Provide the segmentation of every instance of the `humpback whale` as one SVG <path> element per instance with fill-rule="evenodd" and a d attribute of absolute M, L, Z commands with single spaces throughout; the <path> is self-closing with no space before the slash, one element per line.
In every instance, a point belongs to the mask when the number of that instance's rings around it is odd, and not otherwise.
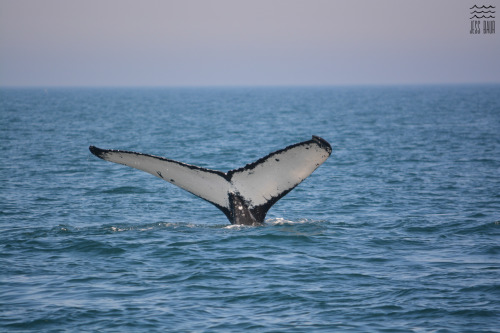
<path fill-rule="evenodd" d="M 299 184 L 321 165 L 330 155 L 333 150 L 327 141 L 317 136 L 313 136 L 310 140 L 294 144 L 269 154 L 262 158 L 241 168 L 225 172 L 208 169 L 152 155 L 129 151 L 101 149 L 94 146 L 88 147 L 91 153 L 104 160 L 124 165 L 144 171 L 175 185 L 211 203 L 221 210 L 232 224 L 253 225 L 258 225 L 262 224 L 269 209 L 279 200 Z"/>

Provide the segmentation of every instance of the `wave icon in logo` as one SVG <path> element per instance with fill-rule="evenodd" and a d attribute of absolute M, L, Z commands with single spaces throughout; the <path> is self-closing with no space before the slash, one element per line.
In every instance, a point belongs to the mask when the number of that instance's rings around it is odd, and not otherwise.
<path fill-rule="evenodd" d="M 495 14 L 494 8 L 495 9 L 496 7 L 491 5 L 489 6 L 479 6 L 475 5 L 469 9 L 474 10 L 469 14 L 474 15 L 469 19 L 493 19 L 496 17 L 491 14 Z M 478 16 L 482 14 L 484 15 L 480 16 Z"/>

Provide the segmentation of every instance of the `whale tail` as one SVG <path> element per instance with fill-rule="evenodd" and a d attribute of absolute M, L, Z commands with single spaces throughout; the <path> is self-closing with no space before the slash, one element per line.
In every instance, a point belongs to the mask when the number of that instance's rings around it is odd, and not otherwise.
<path fill-rule="evenodd" d="M 328 158 L 332 151 L 330 144 L 326 140 L 314 135 L 311 140 L 294 144 L 270 154 L 241 168 L 225 172 L 208 169 L 156 156 L 128 151 L 100 149 L 94 146 L 89 147 L 91 153 L 104 160 L 121 164 L 147 172 L 181 188 L 213 204 L 223 212 L 232 224 L 243 224 L 247 225 L 262 224 L 269 209 L 279 200 L 304 180 Z"/>

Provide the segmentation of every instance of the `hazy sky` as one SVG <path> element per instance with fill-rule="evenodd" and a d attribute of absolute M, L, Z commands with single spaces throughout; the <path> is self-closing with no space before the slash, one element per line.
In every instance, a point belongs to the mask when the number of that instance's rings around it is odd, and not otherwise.
<path fill-rule="evenodd" d="M 0 0 L 0 86 L 140 86 L 231 85 L 342 85 L 347 84 L 456 83 L 500 82 L 500 17 L 496 20 L 498 31 L 491 35 L 470 35 L 470 8 L 477 2 L 457 0 L 421 0 L 417 1 L 391 0 L 175 0 L 81 0 Z M 499 7 L 500 0 L 489 0 L 483 4 Z"/>

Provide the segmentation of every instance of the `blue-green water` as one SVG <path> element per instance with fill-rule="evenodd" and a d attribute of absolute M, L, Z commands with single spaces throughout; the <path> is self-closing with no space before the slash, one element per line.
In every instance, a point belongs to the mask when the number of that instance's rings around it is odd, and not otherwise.
<path fill-rule="evenodd" d="M 470 86 L 307 88 L 64 89 L 2 89 L 0 96 L 0 331 L 76 332 L 500 332 L 500 85 Z M 146 173 L 100 160 L 88 152 L 88 146 L 139 151 L 224 171 L 243 166 L 273 151 L 310 138 L 314 133 L 331 142 L 333 154 L 315 173 L 271 208 L 264 227 L 230 226 L 224 215 L 211 204 Z"/>

